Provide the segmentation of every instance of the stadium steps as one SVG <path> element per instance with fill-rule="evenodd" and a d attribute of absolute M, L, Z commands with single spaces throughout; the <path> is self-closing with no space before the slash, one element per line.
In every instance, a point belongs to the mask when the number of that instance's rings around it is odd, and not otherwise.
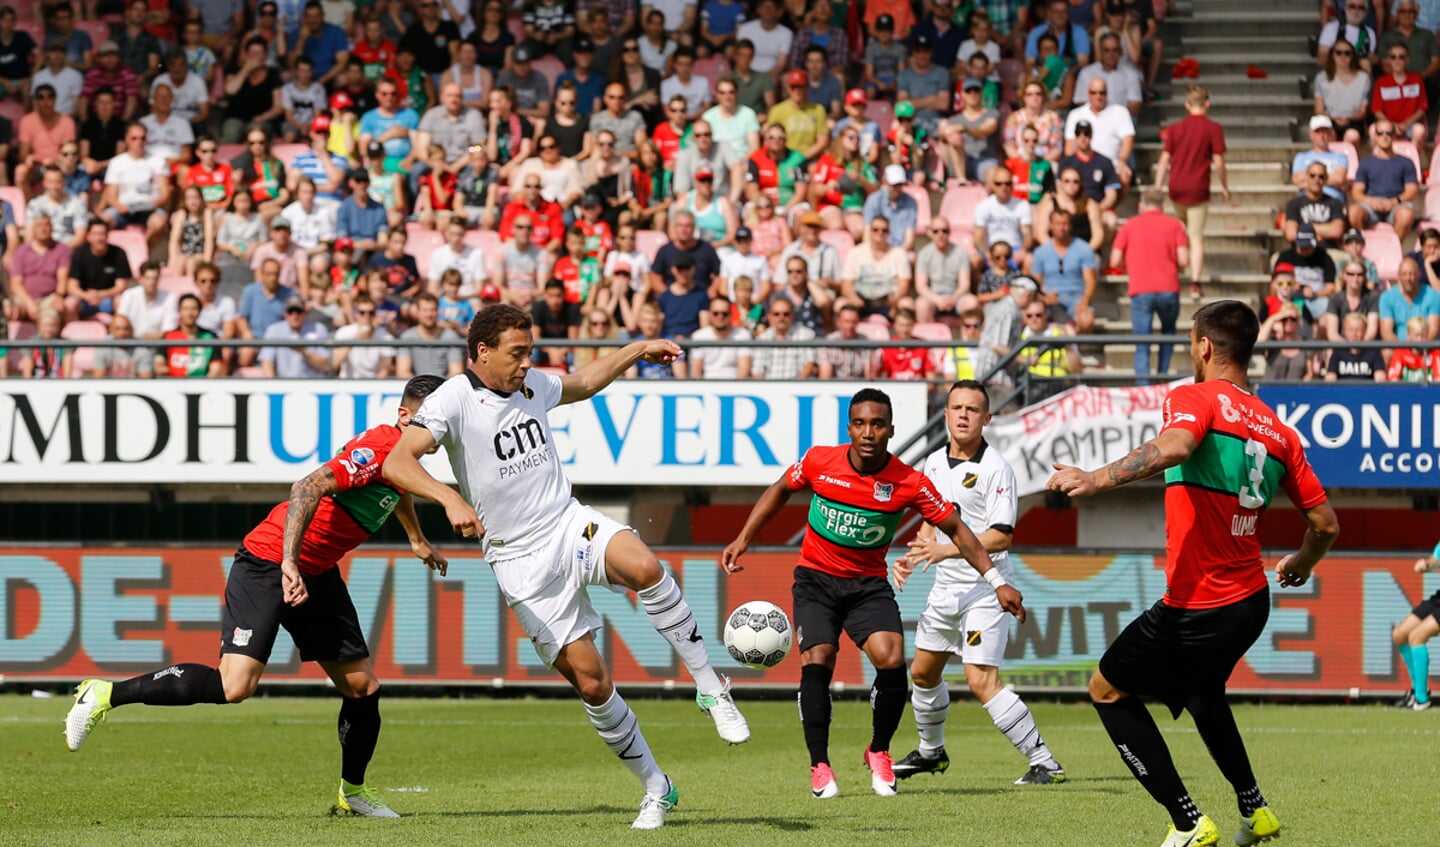
<path fill-rule="evenodd" d="M 1193 42 L 1204 40 L 1219 44 L 1237 38 L 1255 40 L 1262 36 L 1280 41 L 1298 40 L 1300 54 L 1309 60 L 1306 39 L 1318 35 L 1320 30 L 1318 14 L 1313 6 L 1307 10 L 1269 10 L 1269 0 L 1265 3 L 1251 3 L 1246 10 L 1215 10 L 1207 1 L 1202 10 L 1188 17 L 1166 19 L 1167 38 L 1177 38 L 1188 50 Z M 1266 11 L 1256 11 L 1257 7 Z"/>
<path fill-rule="evenodd" d="M 1129 333 L 1131 329 L 1130 297 L 1121 296 L 1116 300 L 1120 317 L 1097 319 L 1097 327 L 1108 333 Z M 1180 320 L 1187 331 L 1195 312 L 1204 305 L 1204 301 L 1196 302 L 1186 294 L 1182 294 Z M 1257 308 L 1260 302 L 1258 296 L 1241 294 L 1221 299 L 1238 299 L 1248 303 L 1253 308 Z M 1206 297 L 1215 297 L 1212 293 L 1207 292 Z"/>
<path fill-rule="evenodd" d="M 1304 83 L 1308 88 L 1311 77 L 1299 73 L 1292 77 L 1272 76 L 1266 79 L 1251 79 L 1243 74 L 1206 74 L 1198 79 L 1157 79 L 1156 88 L 1164 102 L 1172 99 L 1182 101 L 1191 82 L 1204 85 L 1211 94 L 1213 101 L 1220 102 L 1230 98 L 1257 95 L 1266 96 L 1284 94 L 1295 95 L 1299 90 L 1299 84 Z"/>
<path fill-rule="evenodd" d="M 1209 117 L 1224 126 L 1228 132 L 1242 124 L 1269 127 L 1288 134 L 1292 123 L 1307 121 L 1313 113 L 1313 103 L 1299 100 L 1293 86 L 1289 93 L 1250 94 L 1219 96 L 1212 93 Z M 1157 101 L 1150 106 L 1152 111 L 1163 127 L 1186 116 L 1184 91 L 1170 99 Z"/>
<path fill-rule="evenodd" d="M 1231 133 L 1227 127 L 1226 138 L 1227 145 L 1226 162 L 1228 167 L 1243 163 L 1263 163 L 1276 167 L 1287 166 L 1295 154 L 1308 148 L 1309 144 L 1291 140 L 1283 140 L 1276 138 L 1249 138 L 1240 133 Z M 1142 170 L 1148 172 L 1156 163 L 1163 148 L 1158 140 L 1147 140 L 1135 144 L 1136 162 Z M 1142 112 L 1142 125 L 1146 125 L 1145 112 Z M 1277 182 L 1285 182 L 1283 178 L 1277 176 Z M 1153 122 L 1147 125 L 1153 127 Z"/>

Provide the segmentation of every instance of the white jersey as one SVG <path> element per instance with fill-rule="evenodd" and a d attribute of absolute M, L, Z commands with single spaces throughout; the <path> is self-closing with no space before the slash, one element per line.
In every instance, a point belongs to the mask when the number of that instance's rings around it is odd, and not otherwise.
<path fill-rule="evenodd" d="M 943 497 L 955 505 L 964 523 L 977 535 L 992 528 L 1013 532 L 1018 510 L 1015 475 L 1011 466 L 999 451 L 992 448 L 982 439 L 980 448 L 972 460 L 958 460 L 948 456 L 948 445 L 927 456 L 922 471 Z M 982 578 L 967 561 L 958 557 L 941 561 L 937 566 L 936 586 L 963 587 L 982 582 Z M 1009 583 L 1014 577 L 1007 550 L 990 554 L 991 561 Z"/>
<path fill-rule="evenodd" d="M 547 413 L 560 402 L 562 387 L 560 378 L 531 368 L 521 390 L 507 395 L 485 387 L 470 369 L 449 379 L 426 399 L 411 424 L 424 426 L 446 451 L 463 497 L 474 507 L 484 527 L 483 553 L 491 563 L 546 551 L 564 513 L 572 501 L 571 486 L 561 467 Z"/>

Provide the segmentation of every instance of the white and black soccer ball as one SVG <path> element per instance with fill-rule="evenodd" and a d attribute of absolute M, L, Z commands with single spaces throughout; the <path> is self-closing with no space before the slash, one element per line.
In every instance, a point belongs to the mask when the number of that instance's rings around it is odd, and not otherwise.
<path fill-rule="evenodd" d="M 756 600 L 744 603 L 730 613 L 724 628 L 724 643 L 729 653 L 737 662 L 753 668 L 761 669 L 775 667 L 786 657 L 792 645 L 794 630 L 788 617 L 782 609 L 767 601 Z"/>

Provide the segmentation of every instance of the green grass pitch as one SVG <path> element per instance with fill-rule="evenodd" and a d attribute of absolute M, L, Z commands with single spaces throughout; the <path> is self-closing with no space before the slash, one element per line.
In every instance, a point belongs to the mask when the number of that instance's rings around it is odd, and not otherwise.
<path fill-rule="evenodd" d="M 1166 833 L 1167 817 L 1133 781 L 1087 705 L 1033 702 L 1041 731 L 1071 776 L 1067 785 L 1015 787 L 1025 764 L 972 701 L 959 701 L 950 713 L 950 772 L 903 781 L 897 798 L 873 796 L 859 758 L 868 739 L 869 709 L 862 701 L 837 701 L 831 751 L 843 794 L 830 802 L 810 799 L 806 756 L 793 698 L 776 693 L 765 701 L 741 700 L 754 734 L 750 744 L 727 748 L 692 703 L 632 696 L 651 747 L 681 790 L 681 803 L 659 833 L 629 832 L 641 795 L 637 782 L 598 740 L 575 699 L 385 699 L 383 736 L 368 780 L 404 818 L 396 821 L 330 818 L 339 765 L 334 699 L 273 696 L 230 707 L 127 707 L 113 712 L 78 754 L 67 753 L 60 729 L 69 698 L 0 697 L 0 845 L 147 845 L 538 845 L 562 847 L 585 844 L 722 845 L 1156 845 Z M 1263 789 L 1285 827 L 1282 846 L 1403 847 L 1434 843 L 1440 770 L 1440 714 L 1403 712 L 1380 706 L 1238 705 L 1236 711 Z M 1192 795 L 1228 837 L 1238 821 L 1232 794 L 1213 766 L 1187 717 L 1175 722 L 1157 713 Z M 916 744 L 909 711 L 893 746 L 898 758 Z"/>

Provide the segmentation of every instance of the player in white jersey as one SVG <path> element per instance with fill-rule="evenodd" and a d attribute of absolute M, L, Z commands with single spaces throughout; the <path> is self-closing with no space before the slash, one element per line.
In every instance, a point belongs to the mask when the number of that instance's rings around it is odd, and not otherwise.
<path fill-rule="evenodd" d="M 1065 773 L 1042 739 L 1029 709 L 1014 691 L 1002 686 L 998 678 L 1010 627 L 990 585 L 961 557 L 950 539 L 938 539 L 934 526 L 924 525 L 895 570 L 908 576 L 917 565 L 938 566 L 936 579 L 916 627 L 915 656 L 911 664 L 912 706 L 920 738 L 919 748 L 894 764 L 895 776 L 901 780 L 920 773 L 942 773 L 950 763 L 944 747 L 944 729 L 950 697 L 942 674 L 951 655 L 960 655 L 969 689 L 985 708 L 996 726 L 1029 761 L 1030 768 L 1014 784 L 1045 784 L 1065 782 Z M 947 395 L 946 416 L 949 444 L 927 457 L 923 471 L 942 496 L 953 502 L 967 526 L 979 537 L 996 569 L 1013 585 L 1014 575 L 1008 554 L 1017 517 L 1016 478 L 1007 460 L 983 438 L 983 428 L 990 420 L 989 401 L 984 385 L 972 379 L 953 383 Z"/>
<path fill-rule="evenodd" d="M 466 343 L 470 366 L 428 397 L 386 462 L 385 477 L 403 489 L 444 506 L 451 525 L 463 537 L 479 537 L 503 595 L 541 658 L 562 674 L 581 696 L 591 721 L 606 743 L 642 781 L 646 792 L 634 829 L 657 829 L 678 800 L 678 791 L 656 762 L 640 730 L 637 718 L 616 690 L 592 635 L 603 623 L 587 598 L 589 585 L 634 589 L 653 626 L 670 642 L 698 684 L 697 705 L 710 714 L 722 739 L 733 744 L 749 740 L 749 729 L 729 694 L 729 683 L 711 667 L 698 625 L 677 584 L 633 530 L 576 501 L 556 453 L 548 413 L 554 406 L 588 400 L 638 362 L 670 363 L 682 350 L 670 340 L 638 341 L 560 378 L 530 368 L 533 339 L 529 312 L 501 303 L 483 310 L 471 323 Z M 437 444 L 445 447 L 461 492 L 431 478 L 417 460 Z"/>

